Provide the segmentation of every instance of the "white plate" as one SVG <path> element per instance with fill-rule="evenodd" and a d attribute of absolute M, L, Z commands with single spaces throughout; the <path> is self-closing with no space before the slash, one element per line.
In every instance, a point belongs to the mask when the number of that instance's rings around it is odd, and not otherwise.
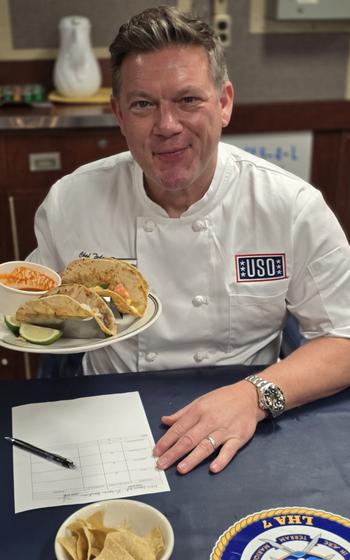
<path fill-rule="evenodd" d="M 79 339 L 75 338 L 61 338 L 57 341 L 49 345 L 41 345 L 28 342 L 10 332 L 4 322 L 4 316 L 0 313 L 0 345 L 8 349 L 21 352 L 36 353 L 65 354 L 84 352 L 101 348 L 127 339 L 137 335 L 152 325 L 158 318 L 161 312 L 161 304 L 158 298 L 154 294 L 149 294 L 147 308 L 143 317 L 134 317 L 130 315 L 124 315 L 122 319 L 117 319 L 118 327 L 118 334 L 112 337 L 100 338 Z"/>

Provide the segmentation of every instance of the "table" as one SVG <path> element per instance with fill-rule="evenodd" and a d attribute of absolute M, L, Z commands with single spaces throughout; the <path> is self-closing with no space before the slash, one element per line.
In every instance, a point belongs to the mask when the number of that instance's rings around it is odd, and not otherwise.
<path fill-rule="evenodd" d="M 322 509 L 350 518 L 350 461 L 349 432 L 350 424 L 349 389 L 337 395 L 286 413 L 276 420 L 267 420 L 259 424 L 256 435 L 221 474 L 215 476 L 208 473 L 208 460 L 186 476 L 178 475 L 174 466 L 167 471 L 171 492 L 133 497 L 156 507 L 168 517 L 174 528 L 175 540 L 173 560 L 204 560 L 209 558 L 211 550 L 222 533 L 238 520 L 254 512 L 277 507 L 295 506 Z M 195 397 L 219 386 L 231 383 L 262 368 L 230 367 L 217 367 L 135 374 L 117 374 L 59 379 L 42 379 L 0 382 L 0 449 L 2 478 L 0 493 L 0 546 L 1 558 L 44 560 L 54 560 L 53 544 L 56 531 L 64 518 L 81 506 L 77 505 L 46 508 L 14 514 L 12 464 L 12 449 L 2 437 L 11 434 L 11 407 L 21 404 L 139 390 L 155 440 L 165 431 L 159 420 L 162 414 L 173 412 Z"/>

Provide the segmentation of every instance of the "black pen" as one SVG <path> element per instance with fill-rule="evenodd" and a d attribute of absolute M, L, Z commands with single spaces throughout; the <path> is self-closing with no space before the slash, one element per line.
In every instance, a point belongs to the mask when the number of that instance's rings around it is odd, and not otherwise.
<path fill-rule="evenodd" d="M 39 456 L 45 459 L 52 461 L 61 465 L 67 468 L 75 468 L 75 464 L 70 460 L 64 457 L 44 450 L 26 442 L 22 440 L 10 437 L 5 437 L 5 440 L 9 441 L 13 445 L 17 447 Z"/>

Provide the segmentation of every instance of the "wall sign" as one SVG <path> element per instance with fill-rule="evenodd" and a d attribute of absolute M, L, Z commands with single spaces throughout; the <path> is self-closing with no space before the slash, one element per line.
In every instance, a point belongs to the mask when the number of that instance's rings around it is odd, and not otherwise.
<path fill-rule="evenodd" d="M 254 155 L 258 156 L 279 166 L 309 182 L 311 175 L 312 151 L 313 137 L 312 132 L 307 131 L 303 132 L 272 133 L 256 134 L 232 135 L 223 135 L 223 141 L 227 143 L 235 145 Z"/>

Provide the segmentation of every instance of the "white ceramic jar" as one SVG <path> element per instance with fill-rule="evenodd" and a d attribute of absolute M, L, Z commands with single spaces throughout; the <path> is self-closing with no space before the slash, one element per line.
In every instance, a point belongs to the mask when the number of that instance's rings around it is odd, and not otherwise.
<path fill-rule="evenodd" d="M 69 97 L 90 96 L 94 95 L 101 85 L 101 71 L 92 48 L 90 34 L 91 28 L 91 24 L 88 18 L 81 16 L 68 16 L 61 19 L 58 26 L 60 35 L 60 45 L 57 58 L 54 67 L 54 74 L 53 79 L 56 90 L 64 97 Z"/>

